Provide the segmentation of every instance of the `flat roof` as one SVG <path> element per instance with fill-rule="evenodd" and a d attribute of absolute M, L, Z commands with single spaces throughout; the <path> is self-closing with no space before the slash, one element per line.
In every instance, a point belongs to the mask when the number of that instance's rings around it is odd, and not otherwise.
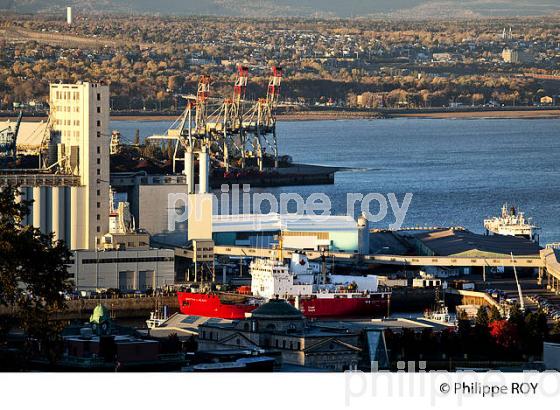
<path fill-rule="evenodd" d="M 217 215 L 213 216 L 213 233 L 235 232 L 290 231 L 340 231 L 357 230 L 357 222 L 350 215 L 339 215 L 289 214 L 270 213 L 266 214 L 251 214 Z"/>
<path fill-rule="evenodd" d="M 438 256 L 448 256 L 475 251 L 486 253 L 508 255 L 512 253 L 519 256 L 525 255 L 530 256 L 535 255 L 539 255 L 541 249 L 539 245 L 527 239 L 512 236 L 498 235 L 488 235 L 476 234 L 466 230 L 456 230 L 448 229 L 417 234 L 413 236 L 425 246 L 431 250 Z"/>

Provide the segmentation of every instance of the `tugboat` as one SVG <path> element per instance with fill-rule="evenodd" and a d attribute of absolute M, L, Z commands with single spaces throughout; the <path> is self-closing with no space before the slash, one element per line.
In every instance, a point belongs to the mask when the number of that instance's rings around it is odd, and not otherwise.
<path fill-rule="evenodd" d="M 502 208 L 500 217 L 495 217 L 484 220 L 484 226 L 487 234 L 493 233 L 494 234 L 520 237 L 528 239 L 538 244 L 539 242 L 539 237 L 538 232 L 540 228 L 532 223 L 531 218 L 526 219 L 524 213 L 519 211 L 513 206 L 508 209 L 508 205 L 504 204 Z"/>

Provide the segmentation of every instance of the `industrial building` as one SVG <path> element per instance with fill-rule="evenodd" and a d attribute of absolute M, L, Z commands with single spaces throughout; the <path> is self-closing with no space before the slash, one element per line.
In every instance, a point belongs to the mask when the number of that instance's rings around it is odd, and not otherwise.
<path fill-rule="evenodd" d="M 82 250 L 74 252 L 73 263 L 69 269 L 74 279 L 74 285 L 77 290 L 88 290 L 93 291 L 101 289 L 118 289 L 123 292 L 136 290 L 143 291 L 165 287 L 174 283 L 174 251 L 169 249 L 150 249 L 146 247 L 139 249 L 129 249 L 122 251 L 115 250 L 109 251 L 100 251 Z"/>
<path fill-rule="evenodd" d="M 286 214 L 270 213 L 262 214 L 214 215 L 212 223 L 213 239 L 216 245 L 246 246 L 264 248 L 268 248 L 277 242 L 277 237 L 281 234 L 283 241 L 283 246 L 288 249 L 317 250 L 327 246 L 332 251 L 355 253 L 368 247 L 367 241 L 368 233 L 367 224 L 361 219 L 357 222 L 351 216 L 300 214 Z"/>
<path fill-rule="evenodd" d="M 187 221 L 174 222 L 173 229 L 169 229 L 169 213 L 179 215 L 184 214 L 186 205 L 183 200 L 174 201 L 170 204 L 168 200 L 170 195 L 180 197 L 188 194 L 187 176 L 179 174 L 175 175 L 148 175 L 144 172 L 136 173 L 111 173 L 111 188 L 125 194 L 137 227 L 149 233 L 152 243 L 173 246 L 185 246 L 187 242 Z"/>
<path fill-rule="evenodd" d="M 0 186 L 9 184 L 21 186 L 22 197 L 15 200 L 33 200 L 28 218 L 23 222 L 32 225 L 45 233 L 53 232 L 56 239 L 64 240 L 72 250 L 81 249 L 93 249 L 101 243 L 102 236 L 108 232 L 109 186 L 109 142 L 107 135 L 109 120 L 109 86 L 90 83 L 50 84 L 50 99 L 51 113 L 40 137 L 40 154 L 38 168 L 4 171 L 0 173 Z M 42 128 L 38 125 L 33 134 Z"/>
<path fill-rule="evenodd" d="M 466 230 L 447 229 L 421 233 L 410 236 L 411 241 L 416 248 L 419 255 L 428 256 L 484 257 L 506 257 L 512 254 L 516 256 L 532 256 L 539 257 L 540 247 L 532 241 L 528 239 L 513 236 L 497 235 L 483 235 L 470 232 Z"/>
<path fill-rule="evenodd" d="M 73 253 L 73 263 L 68 267 L 77 289 L 86 290 L 117 288 L 123 291 L 149 289 L 173 284 L 175 276 L 174 269 L 174 251 L 169 249 L 151 249 L 149 231 L 138 230 L 128 202 L 113 203 L 110 175 L 109 86 L 82 82 L 75 84 L 50 84 L 50 113 L 47 122 L 31 125 L 21 124 L 25 132 L 17 139 L 18 153 L 21 147 L 39 154 L 36 168 L 13 168 L 0 170 L 0 187 L 10 184 L 20 186 L 21 195 L 15 201 L 28 200 L 33 201 L 23 223 L 39 229 L 44 233 L 54 233 L 54 240 L 64 240 Z M 136 214 L 149 222 L 158 216 L 150 208 L 156 201 L 168 203 L 161 197 L 167 193 L 157 189 L 169 185 L 147 182 L 139 176 L 137 181 L 134 177 L 131 190 L 135 200 Z M 175 178 L 172 191 L 181 186 L 181 182 Z M 144 185 L 156 187 L 149 192 L 143 190 Z M 165 212 L 160 224 L 167 223 Z M 149 229 L 159 229 L 157 219 L 155 228 L 148 224 Z"/>

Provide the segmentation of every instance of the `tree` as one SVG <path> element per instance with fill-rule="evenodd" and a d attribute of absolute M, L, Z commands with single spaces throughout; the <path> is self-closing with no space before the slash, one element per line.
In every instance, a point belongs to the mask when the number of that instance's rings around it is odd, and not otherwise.
<path fill-rule="evenodd" d="M 502 320 L 502 316 L 499 310 L 496 306 L 493 305 L 490 309 L 489 316 L 489 322 L 492 322 L 498 320 Z"/>
<path fill-rule="evenodd" d="M 487 327 L 489 323 L 489 319 L 488 312 L 486 306 L 480 306 L 477 312 L 475 323 L 476 326 L 480 327 L 487 328 Z"/>
<path fill-rule="evenodd" d="M 490 334 L 495 341 L 497 345 L 505 349 L 510 349 L 515 346 L 518 340 L 518 334 L 516 326 L 507 320 L 498 320 L 493 322 L 489 324 L 490 330 Z"/>
<path fill-rule="evenodd" d="M 44 234 L 38 229 L 20 224 L 28 212 L 31 201 L 23 200 L 17 204 L 14 198 L 21 193 L 16 187 L 6 186 L 0 193 L 0 261 L 0 305 L 15 307 L 15 313 L 12 321 L 1 321 L 0 337 L 7 334 L 9 328 L 15 325 L 20 326 L 24 329 L 29 339 L 37 340 L 44 354 L 50 359 L 54 359 L 54 347 L 58 340 L 62 323 L 50 320 L 52 313 L 59 312 L 65 308 L 64 292 L 72 290 L 67 267 L 70 262 L 71 253 L 62 241 L 53 241 L 53 234 Z"/>

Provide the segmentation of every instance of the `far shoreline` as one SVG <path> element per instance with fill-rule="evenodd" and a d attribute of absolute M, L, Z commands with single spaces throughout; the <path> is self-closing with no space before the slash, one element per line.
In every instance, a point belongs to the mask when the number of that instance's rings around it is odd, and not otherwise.
<path fill-rule="evenodd" d="M 309 121 L 348 120 L 365 120 L 401 118 L 437 119 L 560 119 L 560 108 L 540 109 L 514 109 L 510 108 L 499 110 L 465 110 L 441 111 L 432 109 L 427 112 L 420 110 L 409 110 L 401 112 L 394 110 L 379 111 L 367 110 L 356 111 L 334 110 L 326 110 L 304 111 L 277 114 L 277 120 L 286 122 Z M 180 114 L 156 113 L 123 114 L 111 115 L 111 121 L 175 121 Z M 41 114 L 24 115 L 24 121 L 29 122 L 46 120 L 46 116 Z M 0 114 L 0 121 L 16 121 L 17 113 L 7 115 Z"/>

